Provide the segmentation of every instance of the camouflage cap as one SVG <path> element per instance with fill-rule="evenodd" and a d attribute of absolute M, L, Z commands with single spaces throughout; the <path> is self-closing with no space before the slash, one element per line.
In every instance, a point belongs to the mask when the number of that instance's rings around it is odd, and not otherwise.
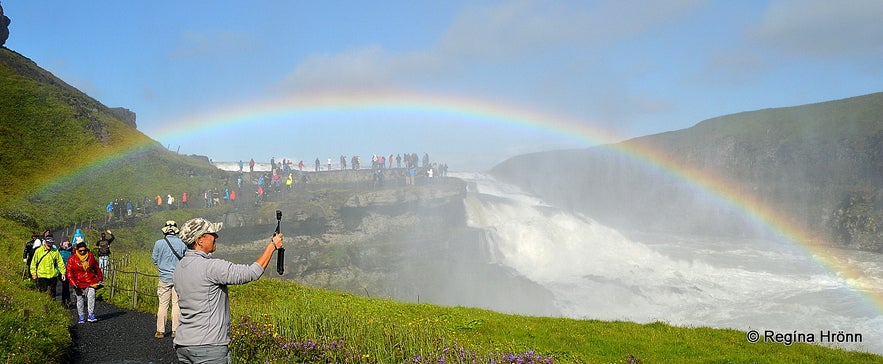
<path fill-rule="evenodd" d="M 162 228 L 161 231 L 166 235 L 177 235 L 180 231 L 175 221 L 173 220 L 168 220 Z"/>
<path fill-rule="evenodd" d="M 213 223 L 203 218 L 194 218 L 184 223 L 180 230 L 179 237 L 185 244 L 190 245 L 194 243 L 199 236 L 209 233 L 217 233 L 222 227 L 224 223 Z"/>

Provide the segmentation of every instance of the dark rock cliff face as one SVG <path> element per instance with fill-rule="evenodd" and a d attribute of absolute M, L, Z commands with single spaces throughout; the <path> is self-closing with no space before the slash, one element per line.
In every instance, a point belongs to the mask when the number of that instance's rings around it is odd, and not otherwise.
<path fill-rule="evenodd" d="M 499 177 L 519 185 L 561 206 L 575 210 L 617 227 L 655 231 L 750 235 L 757 232 L 742 207 L 746 204 L 764 205 L 800 226 L 812 230 L 830 244 L 874 251 L 883 250 L 883 92 L 854 98 L 804 106 L 747 112 L 708 120 L 688 129 L 634 139 L 611 147 L 540 153 L 515 157 L 495 167 L 492 172 Z M 733 199 L 730 204 L 720 203 L 722 193 Z"/>
<path fill-rule="evenodd" d="M 286 271 L 282 278 L 293 279 L 305 284 L 376 297 L 387 297 L 402 301 L 489 308 L 505 312 L 540 315 L 557 315 L 550 295 L 544 288 L 517 275 L 509 269 L 489 263 L 483 232 L 466 226 L 464 205 L 466 187 L 463 181 L 452 178 L 418 179 L 418 185 L 407 186 L 389 177 L 383 186 L 373 187 L 370 170 L 310 173 L 312 186 L 301 186 L 288 196 L 266 204 L 284 211 L 283 231 L 286 235 Z M 218 256 L 227 256 L 239 262 L 253 259 L 264 246 L 276 223 L 269 211 L 242 209 L 226 215 L 225 240 L 231 244 L 218 252 Z M 397 171 L 387 171 L 387 176 L 395 176 Z"/>
<path fill-rule="evenodd" d="M 5 41 L 9 38 L 9 31 L 8 27 L 11 22 L 10 18 L 4 15 L 2 5 L 0 5 L 0 46 L 5 45 Z"/>
<path fill-rule="evenodd" d="M 108 111 L 118 119 L 133 128 L 137 128 L 136 120 L 136 116 L 135 112 L 125 108 L 121 107 L 111 108 Z"/>

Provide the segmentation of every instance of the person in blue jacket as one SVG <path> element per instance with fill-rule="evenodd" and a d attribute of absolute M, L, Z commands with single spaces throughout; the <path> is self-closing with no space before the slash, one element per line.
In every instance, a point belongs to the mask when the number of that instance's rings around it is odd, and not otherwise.
<path fill-rule="evenodd" d="M 74 246 L 75 245 L 81 242 L 85 243 L 86 241 L 84 234 L 81 231 L 81 229 L 76 229 L 74 236 L 73 234 L 73 238 L 72 242 Z"/>
<path fill-rule="evenodd" d="M 158 283 L 157 287 L 158 305 L 155 338 L 164 338 L 169 308 L 171 308 L 171 335 L 174 339 L 180 322 L 179 305 L 178 298 L 173 279 L 175 268 L 184 255 L 187 247 L 177 235 L 180 231 L 174 220 L 168 220 L 162 228 L 163 238 L 156 241 L 152 251 L 152 260 L 158 271 Z"/>

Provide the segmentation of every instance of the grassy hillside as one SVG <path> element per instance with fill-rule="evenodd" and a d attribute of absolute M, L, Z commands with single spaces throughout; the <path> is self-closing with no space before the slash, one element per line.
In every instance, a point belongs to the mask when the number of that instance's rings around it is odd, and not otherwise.
<path fill-rule="evenodd" d="M 21 245 L 26 241 L 22 238 L 30 235 L 30 230 L 16 223 L 0 218 L 0 294 L 0 359 L 9 363 L 62 363 L 72 342 L 68 327 L 70 320 L 68 311 L 59 304 L 50 300 L 47 295 L 34 290 L 34 285 L 29 281 L 22 280 Z"/>
<path fill-rule="evenodd" d="M 795 183 L 818 184 L 844 183 L 872 186 L 883 185 L 883 139 L 883 92 L 864 96 L 800 106 L 746 112 L 710 119 L 684 130 L 637 138 L 626 143 L 649 145 L 685 163 L 690 163 L 726 176 L 757 184 L 768 182 L 771 176 L 786 178 Z"/>
<path fill-rule="evenodd" d="M 752 344 L 746 340 L 746 333 L 736 330 L 695 327 L 675 327 L 662 322 L 643 324 L 615 321 L 580 320 L 505 314 L 474 308 L 402 303 L 380 298 L 371 298 L 305 286 L 265 276 L 257 282 L 230 288 L 231 308 L 234 319 L 232 346 L 236 363 L 277 362 L 437 363 L 442 362 L 467 363 L 629 363 L 627 357 L 632 356 L 645 362 L 710 363 L 804 362 L 809 363 L 883 363 L 883 357 L 865 353 L 844 351 L 815 345 L 795 343 L 790 346 L 773 342 Z M 149 258 L 135 255 L 130 269 L 149 270 Z M 139 303 L 139 309 L 149 313 L 155 309 L 151 302 Z M 122 298 L 120 304 L 130 304 L 130 300 Z"/>
<path fill-rule="evenodd" d="M 31 290 L 33 283 L 22 279 L 22 250 L 31 233 L 75 225 L 82 227 L 90 222 L 94 222 L 86 232 L 94 237 L 99 230 L 120 225 L 104 226 L 105 205 L 114 198 L 136 198 L 183 191 L 199 191 L 214 184 L 217 171 L 199 158 L 178 156 L 169 152 L 143 134 L 115 118 L 105 106 L 53 76 L 26 58 L 5 48 L 0 48 L 0 182 L 0 250 L 4 253 L 0 263 L 0 346 L 0 357 L 9 362 L 62 362 L 71 343 L 68 312 L 46 297 Z M 122 241 L 120 246 L 135 245 L 135 241 Z"/>
<path fill-rule="evenodd" d="M 199 158 L 178 156 L 166 150 L 143 134 L 115 118 L 108 109 L 97 101 L 65 84 L 27 59 L 7 49 L 0 49 L 0 131 L 0 154 L 2 161 L 0 171 L 0 215 L 19 222 L 33 229 L 66 226 L 91 220 L 102 220 L 106 203 L 116 198 L 140 199 L 144 197 L 189 191 L 194 194 L 213 183 L 218 171 Z"/>
<path fill-rule="evenodd" d="M 883 252 L 883 92 L 845 99 L 800 106 L 752 111 L 706 120 L 686 130 L 639 138 L 629 142 L 651 146 L 677 162 L 694 167 L 733 182 L 793 218 L 800 224 L 814 227 L 818 234 L 827 238 L 831 244 L 879 252 Z"/>
<path fill-rule="evenodd" d="M 479 309 L 400 303 L 305 287 L 294 282 L 266 278 L 254 283 L 232 288 L 234 354 L 237 362 L 281 361 L 408 362 L 469 362 L 540 362 L 552 359 L 558 362 L 625 362 L 629 354 L 649 362 L 763 362 L 774 360 L 797 362 L 883 362 L 879 356 L 808 345 L 749 344 L 743 332 L 704 328 L 676 328 L 663 323 L 643 325 L 625 322 L 606 322 L 506 315 Z M 115 119 L 103 105 L 70 87 L 14 52 L 0 48 L 0 156 L 4 168 L 0 168 L 0 254 L 0 359 L 11 363 L 64 362 L 71 343 L 68 312 L 41 294 L 31 291 L 31 282 L 21 279 L 21 248 L 33 230 L 64 227 L 93 219 L 95 227 L 89 234 L 103 228 L 104 206 L 113 197 L 133 198 L 183 191 L 194 193 L 218 183 L 219 173 L 199 159 L 174 155 L 129 126 Z M 156 228 L 165 219 L 183 220 L 210 212 L 196 208 L 156 213 L 114 224 L 116 255 L 130 254 L 132 270 L 153 271 L 145 241 L 155 240 Z M 152 313 L 152 304 L 142 302 L 138 309 Z"/>

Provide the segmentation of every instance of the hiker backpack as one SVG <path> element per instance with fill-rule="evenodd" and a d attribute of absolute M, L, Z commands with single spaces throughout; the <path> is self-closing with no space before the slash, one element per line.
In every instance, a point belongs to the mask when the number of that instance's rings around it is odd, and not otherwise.
<path fill-rule="evenodd" d="M 101 240 L 97 242 L 98 246 L 98 252 L 99 256 L 106 256 L 110 255 L 109 242 L 106 240 Z"/>

